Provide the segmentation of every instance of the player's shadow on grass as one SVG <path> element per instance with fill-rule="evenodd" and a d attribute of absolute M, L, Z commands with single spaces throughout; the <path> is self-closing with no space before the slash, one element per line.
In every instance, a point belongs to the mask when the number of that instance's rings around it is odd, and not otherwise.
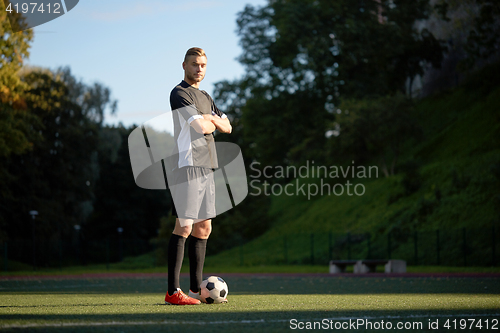
<path fill-rule="evenodd" d="M 420 309 L 404 310 L 350 310 L 296 311 L 292 310 L 284 311 L 230 311 L 227 305 L 205 305 L 186 307 L 170 306 L 159 312 L 134 314 L 135 313 L 91 314 L 68 315 L 60 314 L 20 314 L 0 315 L 1 329 L 5 329 L 38 331 L 79 332 L 99 331 L 140 332 L 173 331 L 178 332 L 197 331 L 201 330 L 204 332 L 229 330 L 238 332 L 250 330 L 262 332 L 289 330 L 295 318 L 295 323 L 302 322 L 325 322 L 330 323 L 356 321 L 360 319 L 374 323 L 383 321 L 390 322 L 395 326 L 398 322 L 409 323 L 421 323 L 422 326 L 414 328 L 420 331 L 427 331 L 429 322 L 439 320 L 441 330 L 447 319 L 458 321 L 462 318 L 471 318 L 491 321 L 499 316 L 497 308 L 467 309 L 453 310 L 449 309 L 439 310 Z M 364 327 L 359 328 L 355 331 L 364 331 Z M 7 324 L 12 320 L 15 324 Z"/>

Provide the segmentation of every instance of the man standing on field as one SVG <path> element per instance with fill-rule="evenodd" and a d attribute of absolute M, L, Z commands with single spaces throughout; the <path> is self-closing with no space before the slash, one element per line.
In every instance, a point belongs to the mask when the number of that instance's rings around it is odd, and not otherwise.
<path fill-rule="evenodd" d="M 184 70 L 184 80 L 171 91 L 170 102 L 173 113 L 175 149 L 174 154 L 174 162 L 167 174 L 168 181 L 174 204 L 173 214 L 177 216 L 175 226 L 168 245 L 168 290 L 165 297 L 165 302 L 169 304 L 182 305 L 200 304 L 200 287 L 205 256 L 207 240 L 212 230 L 211 219 L 216 216 L 215 207 L 215 195 L 214 172 L 218 165 L 213 133 L 216 129 L 224 133 L 231 133 L 232 128 L 226 115 L 219 110 L 208 93 L 198 88 L 205 75 L 207 60 L 204 50 L 200 48 L 190 48 L 186 53 L 182 66 Z M 185 241 L 189 237 L 188 251 L 190 266 L 190 285 L 189 296 L 184 294 L 180 287 L 179 277 L 184 255 Z"/>

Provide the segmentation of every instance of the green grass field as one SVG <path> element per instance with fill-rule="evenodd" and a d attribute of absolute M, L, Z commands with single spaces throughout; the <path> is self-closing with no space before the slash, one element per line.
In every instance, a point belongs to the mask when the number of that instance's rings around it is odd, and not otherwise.
<path fill-rule="evenodd" d="M 461 324 L 467 323 L 467 331 L 472 321 L 482 324 L 483 328 L 476 327 L 475 331 L 486 331 L 486 323 L 490 326 L 500 320 L 500 278 L 494 276 L 477 278 L 467 277 L 393 277 L 377 274 L 368 277 L 348 276 L 334 276 L 326 274 L 227 274 L 222 274 L 229 286 L 229 304 L 189 306 L 174 306 L 162 304 L 166 286 L 166 277 L 157 275 L 144 276 L 104 277 L 42 278 L 0 280 L 0 330 L 10 332 L 44 332 L 48 331 L 81 332 L 171 332 L 201 331 L 264 332 L 290 331 L 292 327 L 315 322 L 332 325 L 364 320 L 355 331 L 368 331 L 366 321 L 374 325 L 399 325 L 422 325 L 420 331 L 428 331 L 429 321 L 439 323 L 439 331 L 453 331 L 453 324 L 459 329 Z M 189 279 L 184 274 L 180 285 L 187 291 Z M 450 330 L 443 327 L 448 319 Z"/>

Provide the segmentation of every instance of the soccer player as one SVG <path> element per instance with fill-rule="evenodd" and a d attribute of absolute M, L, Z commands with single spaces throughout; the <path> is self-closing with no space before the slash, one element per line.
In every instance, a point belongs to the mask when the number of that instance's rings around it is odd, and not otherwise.
<path fill-rule="evenodd" d="M 216 216 L 215 207 L 215 187 L 213 173 L 218 166 L 216 150 L 213 133 L 216 129 L 224 133 L 231 133 L 232 127 L 226 115 L 219 110 L 207 92 L 199 89 L 199 85 L 205 76 L 207 61 L 207 57 L 203 49 L 194 47 L 187 51 L 182 65 L 184 70 L 184 80 L 171 91 L 170 102 L 173 113 L 175 149 L 175 164 L 167 177 L 174 204 L 173 214 L 177 216 L 175 227 L 168 244 L 168 290 L 165 297 L 165 302 L 169 304 L 182 305 L 200 304 L 200 287 L 205 256 L 207 240 L 212 230 L 211 219 Z M 190 267 L 190 289 L 187 296 L 180 288 L 179 277 L 184 254 L 185 242 L 188 237 L 188 252 Z"/>

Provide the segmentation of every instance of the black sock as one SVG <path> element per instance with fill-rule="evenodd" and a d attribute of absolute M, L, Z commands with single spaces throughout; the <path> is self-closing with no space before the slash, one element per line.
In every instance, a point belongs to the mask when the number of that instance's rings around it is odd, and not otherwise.
<path fill-rule="evenodd" d="M 200 239 L 193 236 L 190 236 L 188 248 L 189 261 L 190 265 L 190 290 L 195 293 L 199 292 L 202 279 L 203 269 L 205 257 L 206 249 L 207 239 Z"/>
<path fill-rule="evenodd" d="M 172 234 L 169 241 L 168 250 L 168 291 L 169 295 L 173 295 L 173 294 L 180 286 L 180 272 L 183 260 L 184 254 L 184 247 L 186 238 L 178 235 Z"/>

